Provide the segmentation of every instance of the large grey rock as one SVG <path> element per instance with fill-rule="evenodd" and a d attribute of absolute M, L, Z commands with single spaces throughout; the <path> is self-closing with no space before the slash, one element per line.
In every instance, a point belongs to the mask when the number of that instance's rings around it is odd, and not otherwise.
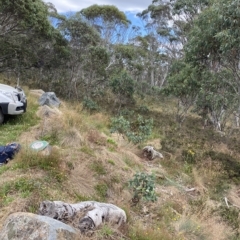
<path fill-rule="evenodd" d="M 56 220 L 49 217 L 37 215 L 35 214 L 23 212 L 17 212 L 19 213 L 14 213 L 9 216 L 6 220 L 2 229 L 0 232 L 0 239 L 3 240 L 76 240 L 80 239 L 80 233 L 68 225 Z"/>
<path fill-rule="evenodd" d="M 41 106 L 46 105 L 55 107 L 59 107 L 60 103 L 60 101 L 56 96 L 54 92 L 47 92 L 43 93 L 39 99 L 39 103 Z"/>

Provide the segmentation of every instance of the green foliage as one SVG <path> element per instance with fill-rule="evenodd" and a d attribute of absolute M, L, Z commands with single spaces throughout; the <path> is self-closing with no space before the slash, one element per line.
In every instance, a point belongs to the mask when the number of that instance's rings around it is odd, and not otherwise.
<path fill-rule="evenodd" d="M 109 158 L 108 163 L 114 166 L 115 164 L 115 163 L 111 158 L 110 160 Z"/>
<path fill-rule="evenodd" d="M 88 110 L 92 112 L 92 111 L 96 111 L 99 110 L 99 107 L 97 103 L 90 98 L 84 97 L 83 102 L 83 107 Z"/>
<path fill-rule="evenodd" d="M 0 168 L 0 175 L 9 170 L 10 168 L 10 167 L 6 165 L 2 165 Z"/>
<path fill-rule="evenodd" d="M 105 224 L 101 227 L 101 228 L 97 235 L 98 235 L 98 238 L 101 239 L 105 239 L 110 237 L 113 236 L 114 232 L 112 228 L 109 226 Z"/>
<path fill-rule="evenodd" d="M 83 148 L 82 146 L 80 150 L 85 153 L 91 156 L 95 156 L 93 149 L 91 149 L 91 148 L 87 146 L 83 146 Z"/>
<path fill-rule="evenodd" d="M 49 142 L 50 145 L 57 145 L 59 142 L 59 134 L 58 130 L 54 129 L 53 129 L 50 131 L 51 132 L 41 137 L 41 140 L 45 140 L 45 141 Z"/>
<path fill-rule="evenodd" d="M 179 227 L 179 231 L 183 232 L 184 234 L 192 238 L 195 238 L 200 240 L 204 240 L 208 239 L 206 234 L 202 231 L 201 226 L 199 225 L 195 222 L 190 219 L 187 219 L 181 223 Z"/>
<path fill-rule="evenodd" d="M 75 192 L 75 198 L 77 202 L 86 201 L 91 201 L 92 199 L 92 197 L 90 196 L 81 195 L 81 194 Z"/>
<path fill-rule="evenodd" d="M 21 169 L 38 168 L 47 171 L 48 175 L 52 178 L 59 182 L 63 182 L 66 178 L 66 174 L 64 169 L 61 169 L 61 158 L 58 151 L 52 149 L 50 154 L 48 155 L 44 155 L 40 152 L 36 152 L 31 150 L 22 150 L 17 157 L 17 158 L 13 166 L 13 169 Z"/>
<path fill-rule="evenodd" d="M 124 134 L 128 132 L 130 128 L 130 122 L 127 120 L 122 116 L 121 116 L 117 118 L 112 118 L 111 121 L 111 128 L 110 130 L 113 134 L 113 132 L 117 132 L 121 134 Z"/>
<path fill-rule="evenodd" d="M 31 192 L 35 189 L 34 181 L 32 180 L 28 180 L 24 178 L 21 178 L 17 180 L 14 185 L 15 190 L 21 192 L 22 197 L 28 197 Z"/>
<path fill-rule="evenodd" d="M 149 226 L 150 227 L 136 227 L 134 226 L 130 228 L 129 235 L 129 239 L 132 240 L 171 240 L 173 239 L 170 233 L 169 229 L 166 229 L 168 228 L 164 226 L 162 227 L 155 226 L 154 228 Z"/>
<path fill-rule="evenodd" d="M 117 143 L 112 139 L 107 139 L 107 143 L 111 144 L 112 145 L 117 146 Z"/>
<path fill-rule="evenodd" d="M 16 140 L 20 135 L 22 133 L 27 130 L 31 127 L 38 123 L 39 119 L 36 115 L 35 113 L 38 106 L 38 104 L 31 101 L 29 101 L 27 112 L 21 115 L 15 116 L 9 116 L 9 117 L 5 123 L 5 124 L 0 125 L 0 132 L 4 132 L 5 133 L 1 135 L 1 140 L 0 144 L 3 145 L 7 144 L 7 143 L 16 141 Z"/>
<path fill-rule="evenodd" d="M 223 219 L 225 221 L 234 229 L 239 229 L 239 219 L 238 221 L 239 211 L 237 209 L 232 207 L 233 208 L 229 208 L 226 206 L 221 206 L 219 210 L 220 215 Z"/>
<path fill-rule="evenodd" d="M 0 193 L 0 197 L 3 198 L 10 197 L 7 195 L 17 192 L 21 194 L 21 197 L 25 198 L 29 196 L 34 190 L 38 188 L 38 181 L 24 178 L 20 178 L 14 181 L 5 183 L 1 188 Z"/>
<path fill-rule="evenodd" d="M 129 98 L 127 99 L 132 99 L 134 91 L 134 82 L 130 75 L 125 71 L 123 71 L 118 74 L 113 76 L 111 82 L 110 81 L 110 86 L 112 90 L 119 98 L 124 97 Z"/>
<path fill-rule="evenodd" d="M 107 173 L 105 168 L 103 164 L 101 164 L 103 163 L 99 161 L 95 161 L 91 164 L 90 168 L 91 166 L 91 169 L 99 175 L 106 175 L 106 173 Z"/>
<path fill-rule="evenodd" d="M 26 30 L 28 29 L 47 32 L 50 28 L 50 24 L 48 20 L 48 9 L 46 5 L 43 1 L 39 0 L 31 1 L 33 0 L 27 0 L 23 1 L 19 0 L 13 1 L 6 0 L 2 0 L 0 4 L 0 12 L 6 16 L 10 16 L 4 20 L 6 20 L 5 24 L 9 23 L 9 26 L 13 26 L 7 31 L 7 33 L 11 32 L 15 32 L 17 34 L 19 30 Z M 17 24 L 11 25 L 11 24 L 14 20 Z"/>
<path fill-rule="evenodd" d="M 81 10 L 81 12 L 87 19 L 92 20 L 97 20 L 101 19 L 105 22 L 116 23 L 123 24 L 127 25 L 129 22 L 126 17 L 124 13 L 124 12 L 118 10 L 115 6 L 111 5 L 99 5 L 95 4 L 87 8 Z"/>
<path fill-rule="evenodd" d="M 229 154 L 220 152 L 217 152 L 212 150 L 204 153 L 205 156 L 209 157 L 213 160 L 218 162 L 222 164 L 224 171 L 222 171 L 222 177 L 224 177 L 226 179 L 230 179 L 236 183 L 238 184 L 240 180 L 239 172 L 238 169 L 240 169 L 240 164 L 238 160 Z M 219 184 L 223 186 L 225 184 L 223 184 L 221 183 Z"/>
<path fill-rule="evenodd" d="M 125 60 L 132 60 L 135 56 L 135 50 L 133 46 L 131 45 L 120 44 L 116 44 L 115 47 L 116 58 L 118 59 Z"/>
<path fill-rule="evenodd" d="M 48 17 L 49 16 L 48 7 L 43 1 L 39 0 L 34 1 L 32 0 L 15 0 L 17 1 L 2 0 L 0 4 L 1 24 L 3 28 L 1 33 L 0 44 L 1 72 L 8 70 L 13 71 L 19 75 L 23 74 L 31 68 L 46 65 L 49 67 L 49 64 L 54 57 L 58 55 L 59 56 L 64 52 L 60 50 L 66 48 L 66 42 L 61 35 L 50 23 Z M 58 54 L 56 51 L 58 48 Z"/>
<path fill-rule="evenodd" d="M 186 163 L 191 164 L 195 163 L 196 153 L 191 149 L 187 149 L 189 150 L 182 150 L 182 155 L 183 159 Z"/>
<path fill-rule="evenodd" d="M 144 141 L 151 135 L 153 126 L 153 119 L 145 119 L 140 115 L 138 115 L 137 119 L 132 119 L 131 123 L 127 120 L 122 116 L 121 116 L 117 118 L 112 118 L 111 121 L 111 127 L 110 131 L 113 132 L 117 132 L 121 134 L 125 134 L 127 136 L 128 140 L 136 144 Z"/>
<path fill-rule="evenodd" d="M 181 98 L 185 97 L 189 95 L 196 95 L 196 92 L 198 92 L 200 87 L 199 76 L 200 76 L 197 68 L 192 67 L 191 65 L 187 64 L 183 61 L 175 61 L 172 65 L 170 71 L 170 73 L 168 77 L 168 85 L 164 88 L 164 92 L 168 94 L 171 94 L 177 97 Z"/>
<path fill-rule="evenodd" d="M 94 187 L 95 191 L 97 192 L 98 196 L 101 201 L 105 201 L 107 196 L 108 186 L 104 183 L 100 183 L 95 186 Z"/>
<path fill-rule="evenodd" d="M 90 53 L 90 57 L 92 69 L 92 71 L 94 71 L 99 75 L 105 77 L 106 73 L 105 68 L 106 68 L 109 61 L 109 56 L 106 50 L 106 48 L 98 46 L 90 46 L 88 52 Z"/>
<path fill-rule="evenodd" d="M 142 105 L 138 107 L 137 111 L 142 114 L 146 114 L 149 113 L 149 108 L 147 106 L 143 105 Z"/>
<path fill-rule="evenodd" d="M 152 174 L 150 175 L 146 173 L 142 172 L 135 174 L 133 179 L 129 181 L 129 186 L 133 191 L 133 201 L 137 201 L 137 202 L 142 198 L 147 201 L 151 201 L 153 202 L 157 200 L 156 194 L 155 191 L 155 176 Z"/>
<path fill-rule="evenodd" d="M 139 143 L 144 141 L 151 135 L 153 126 L 153 119 L 145 119 L 140 115 L 139 114 L 136 120 L 131 122 L 131 131 L 126 134 L 129 140 L 133 142 L 134 143 Z"/>

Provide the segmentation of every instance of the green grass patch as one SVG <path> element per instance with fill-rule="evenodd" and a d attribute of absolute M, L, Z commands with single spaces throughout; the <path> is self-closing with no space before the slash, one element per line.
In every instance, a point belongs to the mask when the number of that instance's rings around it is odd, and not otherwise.
<path fill-rule="evenodd" d="M 4 165 L 0 167 L 0 175 L 9 170 L 11 168 L 9 166 L 5 165 Z"/>
<path fill-rule="evenodd" d="M 107 172 L 104 166 L 103 167 L 103 163 L 99 161 L 94 161 L 90 166 L 90 167 L 93 171 L 99 175 L 106 175 L 107 173 Z"/>
<path fill-rule="evenodd" d="M 107 162 L 112 165 L 114 166 L 115 164 L 116 163 L 112 160 L 110 158 Z"/>
<path fill-rule="evenodd" d="M 7 116 L 5 121 L 1 126 L 0 124 L 1 140 L 0 145 L 5 145 L 10 142 L 16 142 L 21 133 L 25 132 L 26 131 L 31 127 L 35 125 L 39 122 L 39 118 L 37 117 L 36 112 L 39 106 L 38 104 L 30 99 L 28 102 L 27 112 L 21 115 L 13 116 Z"/>
<path fill-rule="evenodd" d="M 22 151 L 18 154 L 16 158 L 15 163 L 12 167 L 14 169 L 21 169 L 38 168 L 43 170 L 47 172 L 50 177 L 53 178 L 59 182 L 61 182 L 65 180 L 66 179 L 66 175 L 65 171 L 61 167 L 61 158 L 60 154 L 57 150 L 53 149 L 52 149 L 50 154 L 48 155 L 44 155 L 40 152 L 38 152 L 28 149 L 22 149 Z"/>
<path fill-rule="evenodd" d="M 92 199 L 92 197 L 91 196 L 87 196 L 74 192 L 75 198 L 77 202 L 87 201 L 91 201 Z"/>
<path fill-rule="evenodd" d="M 40 182 L 38 180 L 34 179 L 30 179 L 24 178 L 23 177 L 16 180 L 7 182 L 2 185 L 0 189 L 0 205 L 5 206 L 7 205 L 14 200 L 13 195 L 14 194 L 19 193 L 22 198 L 26 198 L 30 196 L 33 191 L 39 191 L 39 186 L 41 186 Z"/>
<path fill-rule="evenodd" d="M 95 186 L 94 187 L 94 188 L 98 195 L 99 200 L 101 201 L 105 201 L 107 196 L 108 186 L 104 183 L 100 183 Z"/>
<path fill-rule="evenodd" d="M 58 145 L 59 143 L 59 132 L 57 130 L 53 129 L 51 129 L 53 130 L 49 133 L 41 137 L 41 140 L 45 140 L 45 141 L 49 142 L 50 145 Z"/>
<path fill-rule="evenodd" d="M 93 149 L 91 149 L 91 148 L 87 146 L 83 146 L 80 150 L 85 153 L 91 156 L 95 156 Z"/>

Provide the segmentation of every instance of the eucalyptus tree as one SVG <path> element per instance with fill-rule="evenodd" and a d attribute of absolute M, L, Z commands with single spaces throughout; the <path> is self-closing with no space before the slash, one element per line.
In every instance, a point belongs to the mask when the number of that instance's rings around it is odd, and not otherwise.
<path fill-rule="evenodd" d="M 138 60 L 138 66 L 140 62 L 144 67 L 142 73 L 142 79 L 143 79 L 148 83 L 150 87 L 152 87 L 156 86 L 161 88 L 163 85 L 165 81 L 166 77 L 167 63 L 166 54 L 163 52 L 155 35 L 150 33 L 150 34 L 143 36 L 139 36 L 134 39 L 134 43 L 138 50 L 140 54 L 140 58 Z"/>
<path fill-rule="evenodd" d="M 117 43 L 123 43 L 126 38 L 126 34 L 128 27 L 130 23 L 125 14 L 116 7 L 112 5 L 98 5 L 96 4 L 81 10 L 80 12 L 84 18 L 86 18 L 90 25 L 98 31 L 101 37 L 104 48 L 105 47 L 109 50 L 111 45 Z"/>
<path fill-rule="evenodd" d="M 129 43 L 129 39 L 139 34 L 139 28 L 135 26 L 130 26 L 131 22 L 127 18 L 124 12 L 121 11 L 116 7 L 112 5 L 96 5 L 96 4 L 81 10 L 80 12 L 82 15 L 96 31 L 98 31 L 101 37 L 101 43 L 103 47 L 105 47 L 110 57 L 110 61 L 108 66 L 107 66 L 106 70 L 110 75 L 114 67 L 120 67 L 120 55 L 118 50 L 122 49 L 124 53 L 123 46 L 126 44 L 128 49 L 130 47 Z M 126 65 L 126 61 L 123 67 L 127 66 Z M 115 49 L 117 51 L 115 54 Z"/>
<path fill-rule="evenodd" d="M 183 60 L 177 60 L 171 65 L 170 72 L 168 76 L 168 84 L 163 90 L 165 94 L 170 95 L 177 97 L 178 101 L 178 105 L 177 109 L 176 118 L 177 122 L 182 123 L 186 117 L 188 111 L 193 104 L 199 92 L 201 86 L 199 81 L 201 78 L 202 72 L 198 71 L 198 68 L 195 68 L 188 64 Z"/>
<path fill-rule="evenodd" d="M 0 72 L 15 72 L 19 78 L 20 74 L 25 74 L 26 70 L 31 71 L 35 68 L 41 68 L 45 65 L 48 65 L 52 58 L 51 53 L 59 51 L 59 48 L 57 51 L 57 45 L 67 45 L 60 34 L 50 23 L 48 18 L 49 14 L 49 6 L 40 0 L 27 0 L 23 1 L 19 0 L 14 1 L 2 0 L 0 3 Z"/>
<path fill-rule="evenodd" d="M 194 24 L 193 28 L 190 32 L 188 43 L 185 48 L 187 61 L 198 68 L 207 68 L 212 74 L 212 81 L 209 83 L 219 90 L 213 99 L 212 97 L 212 104 L 218 105 L 218 111 L 225 108 L 229 111 L 236 109 L 236 119 L 239 120 L 240 108 L 240 39 L 239 27 L 240 21 L 238 17 L 240 13 L 238 1 L 230 0 L 213 0 L 209 8 L 202 12 L 198 17 Z M 220 101 L 222 94 L 228 88 L 228 97 L 224 100 L 232 104 L 227 104 L 227 105 Z M 225 115 L 229 116 L 229 112 Z M 215 80 L 217 75 L 217 81 Z M 224 85 L 224 87 L 219 87 Z"/>
<path fill-rule="evenodd" d="M 150 62 L 151 74 L 151 85 L 154 85 L 153 81 L 158 81 L 161 87 L 165 82 L 168 71 L 173 61 L 180 59 L 184 56 L 183 47 L 187 42 L 188 37 L 188 33 L 193 24 L 193 21 L 196 17 L 208 4 L 208 0 L 169 0 L 153 0 L 151 5 L 147 9 L 137 15 L 145 22 L 145 29 L 148 41 L 148 56 L 149 54 L 148 62 Z M 162 57 L 159 62 L 159 56 Z M 156 54 L 157 51 L 161 54 Z"/>
<path fill-rule="evenodd" d="M 99 88 L 99 84 L 100 86 L 104 80 L 105 76 L 105 69 L 108 63 L 108 56 L 105 49 L 101 45 L 101 39 L 100 35 L 87 21 L 83 19 L 82 15 L 78 12 L 61 23 L 58 28 L 68 41 L 71 53 L 69 60 L 66 64 L 69 71 L 68 81 L 67 86 L 67 94 L 69 98 L 74 97 L 83 99 L 84 95 L 90 96 L 92 92 Z"/>

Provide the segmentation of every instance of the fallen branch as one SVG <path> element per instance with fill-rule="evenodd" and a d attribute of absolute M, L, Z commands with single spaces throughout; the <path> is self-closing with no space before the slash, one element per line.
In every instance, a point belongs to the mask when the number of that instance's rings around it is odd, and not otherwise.
<path fill-rule="evenodd" d="M 229 201 L 228 200 L 225 196 L 224 198 L 225 202 L 228 208 L 230 207 L 228 203 L 229 202 L 232 206 L 237 208 L 240 209 L 240 206 L 234 204 Z"/>
<path fill-rule="evenodd" d="M 187 192 L 191 192 L 196 190 L 196 188 L 185 188 L 186 193 Z"/>
<path fill-rule="evenodd" d="M 83 233 L 89 231 L 87 230 L 92 230 L 99 226 L 104 222 L 108 222 L 115 225 L 119 227 L 126 222 L 127 218 L 124 210 L 112 204 L 102 203 L 93 201 L 89 201 L 81 202 L 74 204 L 70 204 L 59 201 L 43 201 L 40 205 L 39 214 L 53 218 L 61 221 L 64 220 L 72 220 L 77 214 L 82 213 L 85 215 L 79 219 L 79 228 Z"/>
<path fill-rule="evenodd" d="M 227 198 L 225 197 L 224 199 L 227 206 L 229 209 L 229 206 Z"/>

